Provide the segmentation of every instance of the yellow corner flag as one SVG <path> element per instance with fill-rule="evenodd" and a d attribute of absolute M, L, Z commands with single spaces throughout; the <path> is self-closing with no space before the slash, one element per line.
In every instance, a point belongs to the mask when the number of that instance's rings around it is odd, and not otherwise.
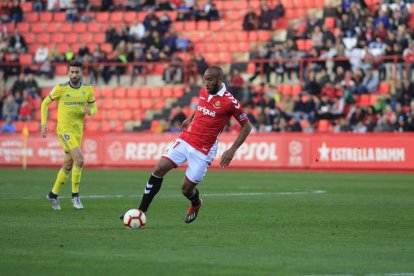
<path fill-rule="evenodd" d="M 22 153 L 22 168 L 25 170 L 27 166 L 27 145 L 29 133 L 29 130 L 27 126 L 27 123 L 24 123 L 24 125 L 22 129 L 22 140 L 23 144 Z"/>

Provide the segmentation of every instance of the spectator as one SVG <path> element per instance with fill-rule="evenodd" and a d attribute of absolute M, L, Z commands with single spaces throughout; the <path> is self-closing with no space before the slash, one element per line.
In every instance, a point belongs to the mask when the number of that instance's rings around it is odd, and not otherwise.
<path fill-rule="evenodd" d="M 126 6 L 126 10 L 129 11 L 141 11 L 141 6 L 140 4 L 141 0 L 127 0 Z"/>
<path fill-rule="evenodd" d="M 18 29 L 15 29 L 14 34 L 14 35 L 10 37 L 9 44 L 9 51 L 15 52 L 18 53 L 26 53 L 27 51 L 27 45 L 24 38 L 21 34 Z"/>
<path fill-rule="evenodd" d="M 186 52 L 190 49 L 191 43 L 189 39 L 182 36 L 178 36 L 176 39 L 176 49 L 180 51 Z"/>
<path fill-rule="evenodd" d="M 19 0 L 13 0 L 13 2 L 12 6 L 9 11 L 10 15 L 9 19 L 10 21 L 15 23 L 16 24 L 22 21 L 23 19 L 23 9 L 21 8 Z"/>
<path fill-rule="evenodd" d="M 274 9 L 274 18 L 277 19 L 284 17 L 285 13 L 285 9 L 282 3 L 280 2 L 282 1 L 277 1 L 275 6 Z"/>
<path fill-rule="evenodd" d="M 243 30 L 248 31 L 256 30 L 257 29 L 258 21 L 258 17 L 253 7 L 248 7 L 248 11 L 244 17 L 243 22 Z"/>
<path fill-rule="evenodd" d="M 173 11 L 174 9 L 174 8 L 170 2 L 169 0 L 158 0 L 158 5 L 157 3 L 156 10 L 159 11 Z"/>
<path fill-rule="evenodd" d="M 75 22 L 79 20 L 78 10 L 74 3 L 70 3 L 68 7 L 66 9 L 66 21 L 71 22 Z"/>
<path fill-rule="evenodd" d="M 33 0 L 32 3 L 32 11 L 39 12 L 43 11 L 44 9 L 44 4 L 42 0 Z"/>
<path fill-rule="evenodd" d="M 347 132 L 351 132 L 352 130 L 348 123 L 348 122 L 345 117 L 340 117 L 339 120 L 338 124 L 334 126 L 333 131 L 336 133 Z"/>
<path fill-rule="evenodd" d="M 378 75 L 374 73 L 372 69 L 368 70 L 366 75 L 363 80 L 362 85 L 367 89 L 365 90 L 369 93 L 374 93 L 378 91 L 379 81 Z"/>
<path fill-rule="evenodd" d="M 16 132 L 16 128 L 11 117 L 7 117 L 5 120 L 5 121 L 1 127 L 0 128 L 0 133 L 14 133 Z"/>
<path fill-rule="evenodd" d="M 269 7 L 267 3 L 268 2 L 263 2 L 262 6 L 261 4 L 261 9 L 260 14 L 258 18 L 258 28 L 264 30 L 271 30 L 272 28 L 273 15 L 272 11 Z"/>
<path fill-rule="evenodd" d="M 80 49 L 79 47 L 77 58 L 82 62 L 84 62 L 84 59 L 86 55 L 91 55 L 89 48 L 86 44 L 86 43 L 83 42 L 81 45 Z"/>
<path fill-rule="evenodd" d="M 103 11 L 113 11 L 114 9 L 114 1 L 112 0 L 102 0 L 101 2 L 101 6 L 100 10 Z"/>
<path fill-rule="evenodd" d="M 241 100 L 243 84 L 244 84 L 244 80 L 239 69 L 234 69 L 230 80 L 229 87 L 229 91 L 231 91 L 234 97 L 240 101 Z"/>
<path fill-rule="evenodd" d="M 25 75 L 22 73 L 21 73 L 18 78 L 13 84 L 11 89 L 13 96 L 16 96 L 17 91 L 18 92 L 23 93 L 23 91 L 27 88 L 27 84 L 25 80 Z"/>
<path fill-rule="evenodd" d="M 42 97 L 41 96 L 41 92 L 38 84 L 32 73 L 29 73 L 27 77 L 26 83 L 26 89 L 31 97 L 34 99 Z"/>
<path fill-rule="evenodd" d="M 173 63 L 167 65 L 163 73 L 163 79 L 166 84 L 170 84 L 171 83 L 175 84 L 182 83 L 184 79 L 183 72 L 183 68 L 181 63 L 182 61 L 181 57 L 175 56 L 171 60 Z"/>
<path fill-rule="evenodd" d="M 31 121 L 32 119 L 33 112 L 33 108 L 27 100 L 23 100 L 23 101 L 19 109 L 19 120 L 22 121 Z"/>
<path fill-rule="evenodd" d="M 75 59 L 75 55 L 72 45 L 70 45 L 69 44 L 68 49 L 64 54 L 64 60 L 68 62 Z"/>
<path fill-rule="evenodd" d="M 132 70 L 131 69 L 130 85 L 132 86 L 137 76 L 145 74 L 145 68 L 143 64 L 134 64 Z M 137 63 L 141 63 L 146 61 L 145 57 L 142 52 L 136 51 L 135 50 L 132 61 L 130 62 Z"/>
<path fill-rule="evenodd" d="M 4 122 L 9 116 L 13 121 L 17 120 L 18 116 L 18 111 L 19 107 L 15 100 L 14 96 L 11 94 L 9 94 L 4 101 L 2 109 L 2 118 Z"/>
<path fill-rule="evenodd" d="M 143 24 L 138 22 L 135 18 L 134 20 L 131 27 L 129 29 L 129 36 L 130 36 L 132 41 L 139 41 L 144 37 L 145 33 L 145 28 Z"/>

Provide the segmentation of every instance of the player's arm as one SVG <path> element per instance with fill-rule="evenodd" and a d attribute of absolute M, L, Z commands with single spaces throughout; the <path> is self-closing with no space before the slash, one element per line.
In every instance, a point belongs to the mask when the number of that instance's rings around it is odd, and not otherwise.
<path fill-rule="evenodd" d="M 238 136 L 235 141 L 229 149 L 223 153 L 220 163 L 220 167 L 224 168 L 228 166 L 233 158 L 235 153 L 237 150 L 244 142 L 250 133 L 252 129 L 252 127 L 249 120 L 246 120 L 243 124 L 242 122 L 242 127 Z"/>
<path fill-rule="evenodd" d="M 194 112 L 190 117 L 183 121 L 182 126 L 182 128 L 186 128 L 191 122 L 193 119 L 195 115 L 195 110 Z"/>
<path fill-rule="evenodd" d="M 91 116 L 95 115 L 97 113 L 97 109 L 96 100 L 93 89 L 91 89 L 89 95 L 87 102 L 89 104 L 84 108 L 85 113 Z"/>
<path fill-rule="evenodd" d="M 48 128 L 47 124 L 48 108 L 48 107 L 53 100 L 52 99 L 49 94 L 48 96 L 43 99 L 41 106 L 41 124 L 40 122 L 41 128 L 41 137 L 45 138 L 47 135 Z"/>
<path fill-rule="evenodd" d="M 87 105 L 84 110 L 85 110 L 85 113 L 91 116 L 95 115 L 97 112 L 97 107 L 96 102 L 92 102 L 94 103 L 88 103 L 88 107 Z"/>

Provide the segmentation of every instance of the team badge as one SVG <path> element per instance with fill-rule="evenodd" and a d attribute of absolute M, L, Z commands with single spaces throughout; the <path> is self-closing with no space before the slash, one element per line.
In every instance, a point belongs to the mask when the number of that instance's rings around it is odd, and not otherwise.
<path fill-rule="evenodd" d="M 219 108 L 221 103 L 219 102 L 221 101 L 216 101 L 214 104 L 215 109 L 216 108 Z"/>
<path fill-rule="evenodd" d="M 86 92 L 84 91 L 82 91 L 83 96 L 85 97 L 86 96 Z"/>
<path fill-rule="evenodd" d="M 70 94 L 66 94 L 66 97 L 70 97 Z"/>

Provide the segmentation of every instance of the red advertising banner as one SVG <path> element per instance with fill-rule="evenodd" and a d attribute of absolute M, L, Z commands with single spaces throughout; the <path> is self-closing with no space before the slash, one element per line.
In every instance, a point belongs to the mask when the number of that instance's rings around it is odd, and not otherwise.
<path fill-rule="evenodd" d="M 238 150 L 231 164 L 231 168 L 251 169 L 294 168 L 329 169 L 395 169 L 414 170 L 414 134 L 334 134 L 330 135 L 316 134 L 273 134 L 252 134 Z M 176 138 L 177 134 L 164 134 L 122 133 L 120 134 L 86 134 L 83 141 L 82 148 L 87 166 L 108 167 L 153 167 L 167 148 Z M 55 135 L 51 135 L 46 140 L 32 134 L 29 138 L 27 148 L 23 151 L 23 144 L 21 136 L 17 135 L 0 135 L 0 166 L 21 166 L 23 153 L 27 154 L 27 166 L 61 166 L 63 159 L 64 153 Z M 230 147 L 236 137 L 236 134 L 223 134 L 220 138 L 218 153 L 211 167 L 218 167 L 220 157 L 224 151 Z"/>
<path fill-rule="evenodd" d="M 385 169 L 395 168 L 398 169 L 414 169 L 414 136 L 410 135 L 406 135 L 402 136 L 398 135 L 390 136 L 392 135 L 365 135 L 363 136 L 355 135 L 353 136 L 316 136 L 312 138 L 311 157 L 310 167 L 317 168 L 329 168 L 333 167 L 344 168 L 362 168 Z"/>

